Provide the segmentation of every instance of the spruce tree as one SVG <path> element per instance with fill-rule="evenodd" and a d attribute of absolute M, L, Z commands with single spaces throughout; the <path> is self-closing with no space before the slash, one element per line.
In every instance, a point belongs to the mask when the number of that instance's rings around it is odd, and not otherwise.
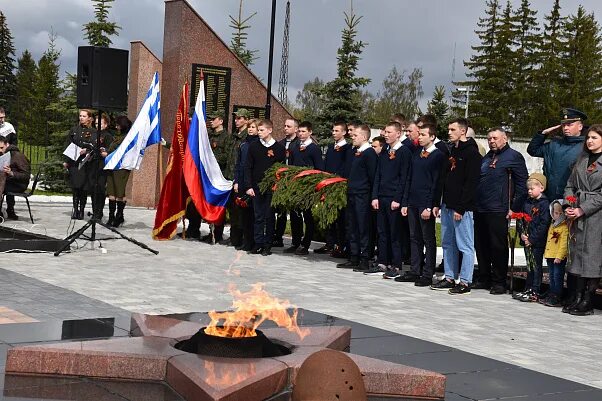
<path fill-rule="evenodd" d="M 356 76 L 361 53 L 366 43 L 356 40 L 358 25 L 362 17 L 355 14 L 352 8 L 349 14 L 345 12 L 345 27 L 342 32 L 342 42 L 337 52 L 337 77 L 326 84 L 319 94 L 324 101 L 324 109 L 319 121 L 317 134 L 323 137 L 329 137 L 332 124 L 336 121 L 352 121 L 358 119 L 362 109 L 360 89 L 369 83 L 370 79 Z"/>
<path fill-rule="evenodd" d="M 56 49 L 56 35 L 51 33 L 49 39 L 49 46 L 40 59 L 38 63 L 38 68 L 36 77 L 35 90 L 36 105 L 35 112 L 37 115 L 37 121 L 30 144 L 35 145 L 48 145 L 49 131 L 49 124 L 51 124 L 54 118 L 52 111 L 49 109 L 49 105 L 58 101 L 61 92 L 59 76 L 59 68 L 58 59 L 60 55 L 60 51 Z"/>
<path fill-rule="evenodd" d="M 18 101 L 15 105 L 12 115 L 20 140 L 26 143 L 31 143 L 34 135 L 36 127 L 39 127 L 39 117 L 35 112 L 37 106 L 36 93 L 37 71 L 37 66 L 29 51 L 25 50 L 22 55 L 18 60 L 18 64 L 16 76 L 16 96 Z"/>
<path fill-rule="evenodd" d="M 557 124 L 560 110 L 564 103 L 562 90 L 563 84 L 562 73 L 562 60 L 560 56 L 565 52 L 565 45 L 562 35 L 564 20 L 560 13 L 560 0 L 555 0 L 552 9 L 549 14 L 544 17 L 544 24 L 539 51 L 540 66 L 534 75 L 535 100 L 532 103 L 538 106 L 532 108 L 533 118 L 533 127 L 535 131 L 544 129 Z M 534 132 L 522 132 L 521 135 L 532 136 Z"/>
<path fill-rule="evenodd" d="M 0 104 L 6 109 L 7 113 L 10 113 L 15 101 L 16 85 L 16 78 L 14 73 L 15 65 L 15 50 L 12 35 L 6 21 L 4 14 L 0 10 Z"/>
<path fill-rule="evenodd" d="M 252 26 L 247 23 L 258 13 L 256 12 L 243 19 L 242 14 L 243 0 L 240 0 L 238 17 L 236 18 L 230 15 L 230 23 L 229 27 L 233 29 L 232 40 L 231 38 L 230 48 L 240 59 L 247 67 L 253 65 L 255 60 L 259 57 L 256 56 L 257 50 L 253 50 L 247 49 L 246 41 L 248 36 L 247 30 Z"/>
<path fill-rule="evenodd" d="M 590 121 L 595 121 L 602 116 L 602 66 L 600 62 L 602 58 L 602 48 L 600 28 L 592 13 L 587 13 L 583 7 L 579 6 L 576 14 L 569 16 L 563 28 L 563 37 L 566 43 L 566 51 L 562 60 L 564 86 L 562 99 L 566 103 L 562 106 L 571 106 L 579 109 L 588 114 Z"/>
<path fill-rule="evenodd" d="M 446 100 L 446 92 L 445 88 L 442 84 L 441 86 L 436 86 L 433 93 L 432 98 L 427 104 L 427 113 L 435 116 L 437 120 L 438 124 L 438 137 L 442 139 L 447 137 L 447 121 L 449 117 L 450 107 Z"/>
<path fill-rule="evenodd" d="M 111 4 L 115 0 L 93 0 L 95 12 L 95 20 L 85 24 L 83 29 L 85 38 L 91 46 L 108 47 L 113 43 L 109 36 L 115 35 L 119 35 L 118 31 L 122 28 L 115 23 L 108 21 L 109 11 L 112 6 Z"/>
<path fill-rule="evenodd" d="M 458 83 L 464 86 L 468 86 L 472 88 L 469 110 L 471 120 L 476 130 L 494 125 L 489 112 L 497 106 L 498 86 L 499 80 L 495 78 L 498 72 L 494 67 L 497 62 L 496 57 L 497 33 L 500 22 L 500 6 L 498 0 L 487 0 L 485 16 L 478 19 L 476 34 L 480 43 L 471 47 L 474 53 L 469 60 L 464 63 L 469 70 L 468 75 L 470 81 Z"/>
<path fill-rule="evenodd" d="M 515 29 L 515 42 L 516 48 L 514 52 L 513 63 L 510 67 L 513 75 L 513 88 L 510 98 L 510 111 L 513 118 L 511 124 L 513 132 L 519 136 L 531 136 L 536 129 L 535 118 L 532 105 L 536 103 L 535 82 L 536 69 L 539 62 L 539 45 L 540 37 L 536 11 L 532 10 L 529 0 L 522 0 L 520 6 L 515 12 L 513 18 Z"/>

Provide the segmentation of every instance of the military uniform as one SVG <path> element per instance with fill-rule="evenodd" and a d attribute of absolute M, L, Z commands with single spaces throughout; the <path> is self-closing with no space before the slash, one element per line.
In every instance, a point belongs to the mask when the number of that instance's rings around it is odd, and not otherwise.
<path fill-rule="evenodd" d="M 232 158 L 233 151 L 236 147 L 235 141 L 233 135 L 224 130 L 216 132 L 209 133 L 209 140 L 212 150 L 224 177 L 231 180 L 233 177 L 233 172 L 234 168 Z"/>
<path fill-rule="evenodd" d="M 109 199 L 109 218 L 107 224 L 117 227 L 124 222 L 124 216 L 123 214 L 126 203 L 125 199 L 126 187 L 131 171 L 126 169 L 121 169 L 117 170 L 107 170 L 107 183 L 106 187 L 107 195 L 117 199 Z M 114 136 L 112 142 L 107 149 L 109 154 L 116 150 L 123 140 L 126 135 L 121 133 Z"/>

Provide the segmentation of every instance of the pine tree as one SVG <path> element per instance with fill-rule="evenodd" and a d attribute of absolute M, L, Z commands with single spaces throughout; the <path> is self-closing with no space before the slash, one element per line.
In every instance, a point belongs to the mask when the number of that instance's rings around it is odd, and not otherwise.
<path fill-rule="evenodd" d="M 532 109 L 533 117 L 533 126 L 534 130 L 541 130 L 558 123 L 558 115 L 564 101 L 562 91 L 563 84 L 562 73 L 562 61 L 560 55 L 565 53 L 565 44 L 561 35 L 563 30 L 564 20 L 560 13 L 560 4 L 559 0 L 555 0 L 550 14 L 544 17 L 544 25 L 539 52 L 540 66 L 534 75 L 535 100 L 532 102 L 538 106 Z M 521 132 L 522 135 L 531 136 L 535 132 Z"/>
<path fill-rule="evenodd" d="M 516 49 L 514 51 L 513 62 L 511 66 L 513 77 L 513 88 L 510 98 L 510 112 L 513 119 L 511 124 L 513 132 L 519 136 L 530 136 L 536 129 L 532 104 L 536 102 L 535 83 L 536 68 L 539 63 L 539 45 L 540 39 L 537 21 L 537 13 L 531 9 L 529 0 L 522 0 L 520 7 L 515 12 L 513 17 Z"/>
<path fill-rule="evenodd" d="M 65 171 L 62 164 L 63 160 L 62 152 L 64 151 L 66 139 L 70 130 L 77 122 L 78 109 L 76 103 L 76 76 L 68 73 L 67 76 L 60 84 L 61 95 L 54 101 L 48 104 L 47 109 L 49 113 L 55 118 L 49 122 L 50 142 L 48 145 L 48 158 L 42 163 L 41 167 L 44 174 L 44 186 L 46 190 L 56 192 L 70 192 Z"/>
<path fill-rule="evenodd" d="M 472 88 L 469 110 L 471 119 L 475 129 L 486 128 L 496 125 L 492 120 L 490 113 L 497 107 L 497 97 L 499 93 L 499 71 L 494 67 L 498 63 L 497 56 L 498 28 L 500 24 L 500 6 L 498 0 L 487 0 L 486 5 L 486 16 L 480 18 L 477 24 L 478 28 L 475 32 L 481 44 L 471 47 L 474 52 L 469 61 L 465 61 L 465 66 L 469 69 L 468 76 L 471 81 L 459 83 Z"/>
<path fill-rule="evenodd" d="M 16 79 L 14 72 L 15 68 L 15 50 L 12 35 L 6 21 L 4 14 L 0 10 L 0 103 L 6 110 L 9 114 L 13 106 L 14 101 L 15 103 Z"/>
<path fill-rule="evenodd" d="M 13 115 L 19 137 L 19 139 L 30 144 L 35 132 L 36 126 L 39 126 L 39 117 L 35 112 L 37 105 L 36 96 L 37 66 L 29 51 L 25 50 L 22 55 L 18 60 L 18 64 L 16 76 L 16 97 L 18 100 L 15 104 Z"/>
<path fill-rule="evenodd" d="M 362 17 L 355 14 L 352 8 L 349 14 L 345 12 L 345 27 L 342 32 L 342 43 L 337 52 L 337 77 L 326 84 L 319 94 L 324 101 L 324 109 L 320 118 L 316 134 L 325 137 L 329 137 L 332 124 L 336 121 L 352 121 L 358 118 L 362 109 L 360 89 L 369 83 L 370 79 L 356 76 L 361 53 L 366 43 L 356 40 L 357 28 Z"/>
<path fill-rule="evenodd" d="M 119 35 L 118 30 L 122 29 L 114 22 L 109 22 L 108 17 L 111 6 L 112 7 L 111 3 L 115 0 L 91 0 L 94 4 L 95 14 L 96 19 L 84 25 L 83 31 L 85 32 L 85 38 L 91 46 L 108 47 L 113 43 L 109 36 L 115 35 Z"/>
<path fill-rule="evenodd" d="M 441 86 L 436 86 L 433 93 L 432 98 L 427 104 L 427 113 L 435 116 L 437 120 L 438 124 L 438 137 L 442 139 L 447 137 L 447 121 L 449 117 L 450 107 L 446 100 L 446 92 L 445 88 L 442 84 Z"/>
<path fill-rule="evenodd" d="M 602 58 L 602 46 L 600 28 L 592 13 L 587 14 L 583 7 L 579 6 L 576 15 L 569 16 L 564 26 L 563 37 L 566 42 L 566 52 L 562 60 L 564 86 L 563 94 L 564 106 L 570 106 L 578 108 L 588 114 L 590 121 L 595 121 L 602 116 L 602 67 L 599 62 Z"/>
<path fill-rule="evenodd" d="M 38 68 L 36 77 L 35 90 L 36 105 L 35 112 L 37 115 L 37 120 L 31 140 L 31 145 L 47 145 L 49 134 L 49 124 L 52 123 L 54 117 L 49 105 L 58 101 L 61 92 L 59 76 L 59 68 L 58 59 L 60 55 L 60 51 L 56 49 L 56 35 L 52 32 L 49 36 L 49 46 L 40 59 L 38 63 Z"/>
<path fill-rule="evenodd" d="M 240 59 L 247 67 L 253 65 L 255 60 L 259 57 L 255 56 L 258 50 L 251 50 L 247 49 L 246 41 L 248 36 L 247 30 L 252 26 L 247 23 L 258 13 L 256 12 L 243 19 L 242 14 L 243 0 L 240 0 L 238 17 L 236 18 L 230 15 L 230 23 L 229 27 L 234 30 L 230 44 L 230 48 Z"/>

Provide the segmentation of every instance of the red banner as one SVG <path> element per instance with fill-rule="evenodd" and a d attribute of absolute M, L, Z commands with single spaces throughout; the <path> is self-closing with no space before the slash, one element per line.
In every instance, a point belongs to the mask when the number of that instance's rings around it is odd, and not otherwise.
<path fill-rule="evenodd" d="M 183 88 L 176 117 L 176 122 L 172 139 L 165 179 L 161 190 L 161 194 L 156 213 L 154 227 L 152 234 L 152 238 L 156 240 L 168 240 L 175 236 L 179 219 L 184 216 L 187 202 L 189 195 L 182 172 L 183 168 L 184 155 L 189 127 L 189 106 L 188 102 L 189 96 L 189 89 L 187 81 Z"/>

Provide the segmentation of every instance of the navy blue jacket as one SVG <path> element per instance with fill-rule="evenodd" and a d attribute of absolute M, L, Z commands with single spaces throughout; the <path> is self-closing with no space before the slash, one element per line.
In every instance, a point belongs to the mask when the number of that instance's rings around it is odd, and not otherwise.
<path fill-rule="evenodd" d="M 244 177 L 245 175 L 245 167 L 247 160 L 248 155 L 248 151 L 250 144 L 254 142 L 259 141 L 259 137 L 256 135 L 247 135 L 240 145 L 238 151 L 235 167 L 234 176 L 234 183 L 240 185 L 238 186 L 244 185 L 245 181 Z"/>
<path fill-rule="evenodd" d="M 320 148 L 314 143 L 310 144 L 304 148 L 301 147 L 299 142 L 298 146 L 292 146 L 289 149 L 290 153 L 289 164 L 294 166 L 309 167 L 319 170 L 324 170 L 324 164 Z"/>
<path fill-rule="evenodd" d="M 350 163 L 350 168 L 348 180 L 348 195 L 361 194 L 371 194 L 374 183 L 377 168 L 378 156 L 372 147 L 370 147 L 360 153 L 356 151 L 355 152 Z"/>
<path fill-rule="evenodd" d="M 383 149 L 378 158 L 378 166 L 372 193 L 372 199 L 376 199 L 384 197 L 389 197 L 401 204 L 403 199 L 408 196 L 409 182 L 411 174 L 412 156 L 411 150 L 406 146 L 403 145 L 394 151 Z"/>
<path fill-rule="evenodd" d="M 421 213 L 426 208 L 440 207 L 440 195 L 439 180 L 443 164 L 446 158 L 443 152 L 436 148 L 428 157 L 424 158 L 420 157 L 421 151 L 415 151 L 412 158 L 411 177 L 408 195 L 406 199 L 402 202 L 402 206 L 417 207 Z"/>
<path fill-rule="evenodd" d="M 286 138 L 283 139 L 279 141 L 278 142 L 285 148 L 286 154 L 285 164 L 290 165 L 291 161 L 292 151 L 294 148 L 299 146 L 299 139 L 300 138 L 296 137 L 290 142 L 288 150 L 287 148 L 286 150 Z"/>
<path fill-rule="evenodd" d="M 271 147 L 266 147 L 259 141 L 255 141 L 249 145 L 247 159 L 245 164 L 244 181 L 244 191 L 252 187 L 255 191 L 259 191 L 259 184 L 264 177 L 267 170 L 275 163 L 283 163 L 286 157 L 285 148 L 280 143 L 276 142 Z"/>
<path fill-rule="evenodd" d="M 527 234 L 532 247 L 535 248 L 545 248 L 547 240 L 547 234 L 551 219 L 551 216 L 549 210 L 549 202 L 547 197 L 543 193 L 539 199 L 535 199 L 528 197 L 525 199 L 520 211 L 529 214 L 533 220 L 529 224 Z M 521 234 L 523 234 L 525 230 L 521 229 Z M 520 244 L 524 245 L 522 239 Z"/>
<path fill-rule="evenodd" d="M 497 152 L 490 151 L 482 158 L 481 165 L 479 183 L 477 190 L 476 207 L 476 211 L 481 212 L 502 212 L 506 213 L 510 210 L 519 211 L 527 194 L 526 182 L 528 178 L 528 173 L 524 157 L 517 151 L 511 148 L 507 144 Z M 511 193 L 509 197 L 509 176 L 510 174 L 512 184 Z M 508 203 L 511 196 L 511 204 Z"/>
<path fill-rule="evenodd" d="M 564 136 L 561 138 L 554 138 L 546 143 L 546 136 L 540 132 L 533 137 L 527 149 L 528 154 L 534 157 L 540 157 L 544 158 L 543 172 L 547 179 L 547 183 L 545 193 L 549 199 L 562 199 L 564 194 L 564 190 L 574 164 L 578 156 L 583 150 L 584 136 Z"/>
<path fill-rule="evenodd" d="M 353 157 L 353 152 L 352 147 L 349 143 L 342 146 L 335 150 L 335 143 L 328 146 L 325 157 L 324 167 L 324 171 L 335 174 L 342 177 L 347 178 L 349 172 L 347 166 L 348 161 Z"/>

